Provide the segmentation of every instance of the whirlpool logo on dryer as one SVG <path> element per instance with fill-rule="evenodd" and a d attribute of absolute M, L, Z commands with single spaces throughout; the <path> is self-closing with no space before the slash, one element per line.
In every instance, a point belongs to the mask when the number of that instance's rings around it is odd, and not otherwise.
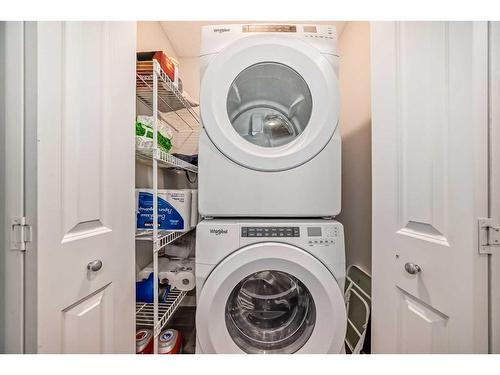
<path fill-rule="evenodd" d="M 228 229 L 224 229 L 220 228 L 221 229 L 210 229 L 210 234 L 215 234 L 217 236 L 224 234 L 227 234 L 228 233 Z"/>

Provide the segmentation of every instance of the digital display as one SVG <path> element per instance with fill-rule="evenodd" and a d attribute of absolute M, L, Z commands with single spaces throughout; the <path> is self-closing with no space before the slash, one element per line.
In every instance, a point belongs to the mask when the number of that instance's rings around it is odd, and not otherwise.
<path fill-rule="evenodd" d="M 311 33 L 317 33 L 317 29 L 316 26 L 304 26 L 303 29 L 304 32 Z"/>
<path fill-rule="evenodd" d="M 243 27 L 242 31 L 245 32 L 296 32 L 296 26 L 294 25 L 268 25 L 262 24 L 264 25 L 243 25 Z"/>
<path fill-rule="evenodd" d="M 311 237 L 320 237 L 322 234 L 321 227 L 308 227 L 307 230 L 308 236 Z"/>

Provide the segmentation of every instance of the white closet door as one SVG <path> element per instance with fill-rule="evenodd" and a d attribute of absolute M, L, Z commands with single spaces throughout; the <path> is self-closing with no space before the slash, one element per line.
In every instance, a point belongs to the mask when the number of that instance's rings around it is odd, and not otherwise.
<path fill-rule="evenodd" d="M 487 256 L 478 254 L 477 219 L 488 215 L 488 64 L 487 24 L 472 22 L 382 22 L 372 24 L 373 204 L 373 350 L 377 353 L 485 353 L 488 349 Z M 419 265 L 422 271 L 414 275 L 405 270 L 405 264 Z"/>
<path fill-rule="evenodd" d="M 135 47 L 136 40 L 135 23 L 117 22 L 41 22 L 26 24 L 27 97 L 28 153 L 27 163 L 29 220 L 34 224 L 34 241 L 27 253 L 26 351 L 42 353 L 133 353 L 135 349 L 134 285 L 134 185 Z M 103 264 L 99 270 L 89 271 L 86 266 L 92 262 Z"/>

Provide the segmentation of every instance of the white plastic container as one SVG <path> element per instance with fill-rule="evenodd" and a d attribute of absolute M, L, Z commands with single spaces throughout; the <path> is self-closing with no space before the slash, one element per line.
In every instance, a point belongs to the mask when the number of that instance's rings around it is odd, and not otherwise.
<path fill-rule="evenodd" d="M 169 190 L 158 189 L 158 229 L 172 231 L 187 231 L 191 229 L 191 192 L 189 189 Z M 138 230 L 153 230 L 153 193 L 152 189 L 136 189 L 136 226 Z"/>
<path fill-rule="evenodd" d="M 198 203 L 198 190 L 196 189 L 192 189 L 191 192 L 191 196 L 192 200 L 191 205 L 191 209 L 190 224 L 191 228 L 197 227 L 196 226 L 199 220 Z"/>
<path fill-rule="evenodd" d="M 171 257 L 180 259 L 184 259 L 195 256 L 196 235 L 195 231 L 190 231 L 192 232 L 186 234 L 175 241 L 165 246 L 164 251 L 166 255 Z"/>

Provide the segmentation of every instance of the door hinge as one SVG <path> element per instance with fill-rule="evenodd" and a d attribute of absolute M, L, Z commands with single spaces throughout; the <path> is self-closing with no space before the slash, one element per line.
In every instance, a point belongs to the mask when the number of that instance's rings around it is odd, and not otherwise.
<path fill-rule="evenodd" d="M 25 216 L 20 218 L 14 218 L 11 223 L 11 247 L 13 250 L 26 251 L 26 244 L 32 241 L 32 230 L 31 225 L 28 225 Z"/>
<path fill-rule="evenodd" d="M 500 250 L 500 226 L 495 225 L 493 219 L 489 218 L 482 218 L 478 220 L 478 236 L 479 254 L 493 254 L 494 250 Z"/>

